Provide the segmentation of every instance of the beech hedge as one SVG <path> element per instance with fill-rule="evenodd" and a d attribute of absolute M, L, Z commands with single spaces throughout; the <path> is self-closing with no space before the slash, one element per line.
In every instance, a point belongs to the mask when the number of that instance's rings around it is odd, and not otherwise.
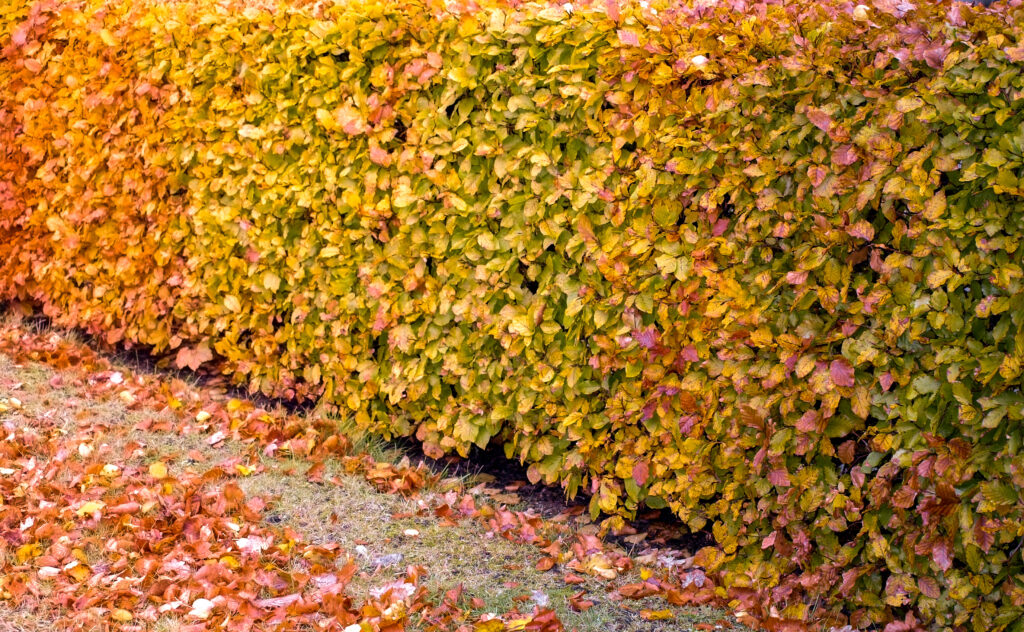
<path fill-rule="evenodd" d="M 0 13 L 0 299 L 38 304 L 52 319 L 119 343 L 144 345 L 193 369 L 203 366 L 269 396 L 324 400 L 375 433 L 416 436 L 431 456 L 497 444 L 529 466 L 529 477 L 591 494 L 591 511 L 630 516 L 640 507 L 669 508 L 687 529 L 710 531 L 716 543 L 695 555 L 725 596 L 744 608 L 772 606 L 777 617 L 804 620 L 830 612 L 856 627 L 1019 630 L 1024 612 L 1024 454 L 1022 238 L 1024 234 L 1024 7 L 1016 0 L 986 9 L 942 2 L 809 0 L 573 5 L 376 0 L 341 2 L 9 0 Z"/>

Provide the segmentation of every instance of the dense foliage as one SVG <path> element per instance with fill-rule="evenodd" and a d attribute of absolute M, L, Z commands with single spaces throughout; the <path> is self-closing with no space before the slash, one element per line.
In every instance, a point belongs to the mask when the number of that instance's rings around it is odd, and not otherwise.
<path fill-rule="evenodd" d="M 946 3 L 804 1 L 707 3 L 684 7 L 472 6 L 399 1 L 270 5 L 193 2 L 17 2 L 0 12 L 0 297 L 36 302 L 56 321 L 174 355 L 180 366 L 210 365 L 237 382 L 276 397 L 324 397 L 376 432 L 417 436 L 431 455 L 499 442 L 539 478 L 593 494 L 593 511 L 630 513 L 643 505 L 670 508 L 691 530 L 710 529 L 717 544 L 696 555 L 740 603 L 773 602 L 784 617 L 804 619 L 825 604 L 845 610 L 854 626 L 900 620 L 898 627 L 1005 629 L 1024 617 L 1024 458 L 1022 206 L 1024 183 L 1024 9 L 1017 0 L 988 9 Z"/>

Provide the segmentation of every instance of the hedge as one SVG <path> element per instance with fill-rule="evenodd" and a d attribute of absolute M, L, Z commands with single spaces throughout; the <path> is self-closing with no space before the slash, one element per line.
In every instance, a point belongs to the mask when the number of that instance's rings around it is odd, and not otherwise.
<path fill-rule="evenodd" d="M 1024 609 L 1024 460 L 1022 202 L 1024 183 L 1024 9 L 1018 0 L 985 9 L 946 3 L 809 1 L 577 6 L 390 0 L 248 2 L 11 0 L 0 12 L 0 299 L 38 304 L 52 319 L 122 344 L 137 344 L 272 396 L 324 400 L 382 435 L 416 435 L 431 456 L 495 444 L 529 465 L 529 477 L 592 494 L 592 511 L 629 516 L 642 506 L 668 507 L 688 530 L 710 530 L 716 543 L 695 556 L 736 604 L 771 604 L 780 618 L 807 619 L 831 612 L 859 628 L 898 620 L 891 629 L 1020 629 Z"/>

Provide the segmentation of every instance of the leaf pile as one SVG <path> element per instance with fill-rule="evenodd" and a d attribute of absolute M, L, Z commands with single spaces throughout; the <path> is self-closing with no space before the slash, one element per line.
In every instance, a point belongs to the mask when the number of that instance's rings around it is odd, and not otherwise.
<path fill-rule="evenodd" d="M 37 303 L 55 320 L 119 342 L 143 345 L 271 396 L 323 398 L 377 433 L 417 436 L 432 456 L 497 442 L 530 466 L 530 477 L 592 494 L 592 511 L 630 515 L 642 506 L 669 507 L 690 530 L 710 529 L 716 543 L 696 555 L 726 597 L 801 621 L 821 602 L 856 626 L 1004 629 L 1024 615 L 1024 481 L 1021 374 L 1024 359 L 1021 191 L 1024 186 L 1024 10 L 1016 0 L 988 9 L 948 3 L 767 1 L 575 7 L 462 2 L 239 3 L 17 0 L 0 15 L 0 297 Z"/>

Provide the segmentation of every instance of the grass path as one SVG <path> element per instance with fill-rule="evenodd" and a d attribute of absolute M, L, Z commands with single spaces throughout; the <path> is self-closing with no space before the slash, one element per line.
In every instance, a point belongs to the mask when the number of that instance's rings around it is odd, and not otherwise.
<path fill-rule="evenodd" d="M 514 496 L 475 478 L 444 478 L 382 445 L 337 435 L 338 423 L 315 413 L 300 418 L 167 375 L 136 373 L 91 351 L 74 337 L 9 320 L 0 324 L 0 422 L 5 438 L 0 453 L 0 632 L 63 629 L 184 630 L 229 629 L 342 630 L 349 632 L 416 630 L 526 630 L 635 631 L 741 629 L 735 619 L 704 605 L 713 596 L 698 570 L 663 568 L 655 550 L 633 557 L 597 538 L 598 528 L 570 510 L 548 521 L 526 507 L 507 508 L 494 501 Z"/>

